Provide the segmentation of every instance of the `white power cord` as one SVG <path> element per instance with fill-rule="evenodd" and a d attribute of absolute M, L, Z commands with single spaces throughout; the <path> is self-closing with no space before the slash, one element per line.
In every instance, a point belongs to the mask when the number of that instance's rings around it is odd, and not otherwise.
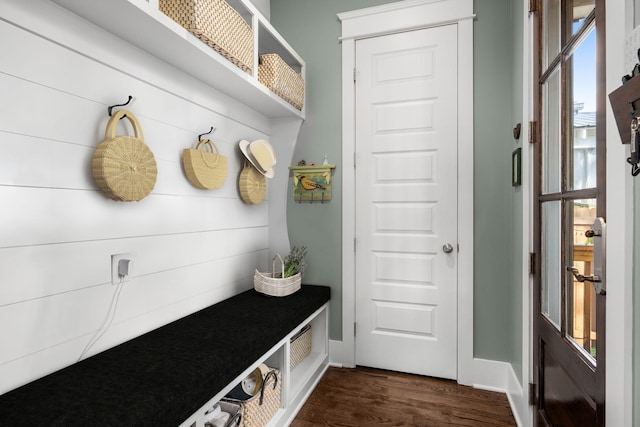
<path fill-rule="evenodd" d="M 92 347 L 104 334 L 109 328 L 114 318 L 118 303 L 121 291 L 123 287 L 125 276 L 121 274 L 120 280 L 111 302 L 107 316 L 102 326 L 96 333 L 91 341 L 89 341 L 80 355 L 77 361 L 83 360 L 86 354 Z"/>

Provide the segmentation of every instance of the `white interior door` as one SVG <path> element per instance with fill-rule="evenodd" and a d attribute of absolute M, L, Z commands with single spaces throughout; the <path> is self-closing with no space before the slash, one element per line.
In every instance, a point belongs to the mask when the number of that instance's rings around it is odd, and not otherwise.
<path fill-rule="evenodd" d="M 457 25 L 449 25 L 361 40 L 356 43 L 356 308 L 356 364 L 361 365 L 452 379 L 457 377 Z"/>

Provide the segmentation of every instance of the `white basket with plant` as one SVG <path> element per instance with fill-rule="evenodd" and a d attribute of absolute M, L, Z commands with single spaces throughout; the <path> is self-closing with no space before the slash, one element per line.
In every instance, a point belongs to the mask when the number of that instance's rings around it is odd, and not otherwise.
<path fill-rule="evenodd" d="M 284 260 L 279 254 L 274 257 L 272 263 L 272 273 L 262 273 L 256 270 L 254 276 L 254 287 L 256 291 L 266 295 L 280 297 L 290 295 L 299 290 L 301 286 L 301 281 L 306 265 L 305 261 L 306 247 L 302 247 L 298 248 L 294 247 Z M 280 271 L 276 273 L 276 260 L 280 261 Z"/>

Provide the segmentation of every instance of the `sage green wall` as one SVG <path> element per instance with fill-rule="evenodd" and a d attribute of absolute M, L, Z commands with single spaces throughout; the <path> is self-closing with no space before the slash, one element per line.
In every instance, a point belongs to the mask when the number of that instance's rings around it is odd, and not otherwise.
<path fill-rule="evenodd" d="M 522 187 L 512 187 L 511 213 L 512 223 L 511 246 L 512 250 L 510 292 L 510 304 L 511 312 L 509 316 L 511 320 L 510 360 L 518 380 L 522 384 L 523 365 L 522 342 L 522 300 L 523 294 L 522 277 L 523 269 L 521 253 L 517 249 L 523 246 L 523 202 Z M 523 95 L 522 90 L 524 73 L 522 61 L 523 55 L 523 24 L 524 2 L 510 2 L 512 8 L 510 21 L 512 25 L 511 33 L 513 34 L 512 41 L 512 128 L 519 122 L 524 127 L 522 134 L 526 134 L 526 120 L 523 116 Z M 511 148 L 522 148 L 522 136 L 519 140 L 512 139 Z"/>
<path fill-rule="evenodd" d="M 474 339 L 476 356 L 493 360 L 512 361 L 521 340 L 517 333 L 521 316 L 519 298 L 513 291 L 513 279 L 518 277 L 516 253 L 522 245 L 514 240 L 513 219 L 515 194 L 511 184 L 511 153 L 515 146 L 511 134 L 513 115 L 513 29 L 511 23 L 511 0 L 477 0 L 475 7 L 477 18 L 474 24 L 474 48 L 475 76 L 474 80 L 475 134 L 475 246 Z M 323 204 L 298 204 L 289 199 L 287 209 L 289 235 L 292 245 L 306 245 L 308 249 L 308 269 L 304 282 L 332 285 L 330 339 L 341 340 L 342 303 L 341 298 L 341 191 L 343 167 L 353 167 L 341 158 L 341 46 L 338 40 L 342 29 L 336 13 L 387 3 L 381 0 L 271 0 L 271 23 L 304 59 L 307 65 L 307 118 L 302 127 L 294 155 L 294 161 L 321 162 L 325 154 L 337 167 L 333 179 L 333 201 Z"/>
<path fill-rule="evenodd" d="M 515 190 L 511 185 L 511 155 L 516 146 L 512 136 L 515 94 L 514 71 L 514 27 L 512 21 L 512 0 L 475 0 L 474 5 L 476 16 L 474 27 L 474 185 L 474 356 L 478 358 L 511 362 L 513 349 L 521 342 L 513 342 L 515 325 L 521 317 L 520 302 L 515 302 L 514 288 L 518 287 L 514 268 L 521 246 L 514 241 Z"/>

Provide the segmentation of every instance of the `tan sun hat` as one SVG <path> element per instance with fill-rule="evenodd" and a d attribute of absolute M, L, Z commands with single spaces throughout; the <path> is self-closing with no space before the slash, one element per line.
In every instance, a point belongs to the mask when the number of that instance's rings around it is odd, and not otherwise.
<path fill-rule="evenodd" d="M 269 142 L 263 139 L 259 139 L 250 143 L 248 140 L 241 140 L 239 144 L 241 150 L 244 155 L 257 170 L 267 178 L 272 178 L 275 174 L 274 167 L 276 163 L 276 157 L 274 149 Z"/>

